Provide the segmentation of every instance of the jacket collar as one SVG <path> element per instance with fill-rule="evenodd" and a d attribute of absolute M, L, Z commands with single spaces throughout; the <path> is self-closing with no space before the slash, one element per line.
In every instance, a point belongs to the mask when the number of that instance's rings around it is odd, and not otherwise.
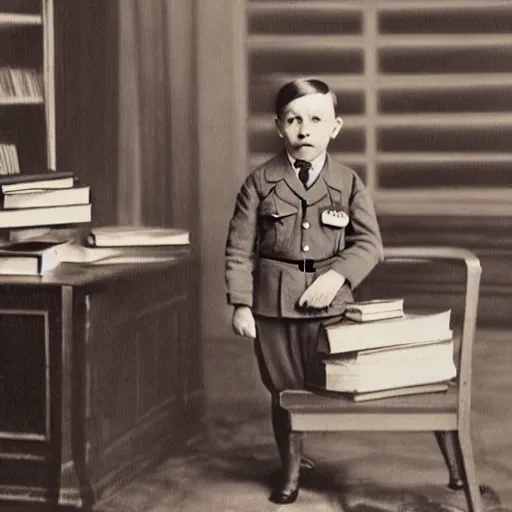
<path fill-rule="evenodd" d="M 335 161 L 328 154 L 323 169 L 315 182 L 309 189 L 305 190 L 291 166 L 286 154 L 284 151 L 266 164 L 265 171 L 265 178 L 267 182 L 276 183 L 283 181 L 288 187 L 279 186 L 276 191 L 281 198 L 289 202 L 293 202 L 297 200 L 293 195 L 306 200 L 308 204 L 314 204 L 324 198 L 328 193 L 328 187 L 338 190 L 342 189 L 341 179 L 337 178 L 340 173 L 333 172 L 336 167 L 340 165 Z"/>

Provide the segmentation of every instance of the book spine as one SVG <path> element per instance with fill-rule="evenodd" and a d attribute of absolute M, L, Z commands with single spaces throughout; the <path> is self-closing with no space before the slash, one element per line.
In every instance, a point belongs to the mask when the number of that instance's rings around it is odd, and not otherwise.
<path fill-rule="evenodd" d="M 0 185 L 5 185 L 17 183 L 25 183 L 33 181 L 35 182 L 45 180 L 49 180 L 67 178 L 74 176 L 73 172 L 69 171 L 53 171 L 49 172 L 43 172 L 36 174 L 20 174 L 4 176 L 0 176 Z"/>

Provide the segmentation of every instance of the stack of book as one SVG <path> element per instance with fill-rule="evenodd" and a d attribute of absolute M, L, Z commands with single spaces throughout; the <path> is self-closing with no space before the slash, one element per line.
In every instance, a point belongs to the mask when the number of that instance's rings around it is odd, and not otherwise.
<path fill-rule="evenodd" d="M 72 172 L 62 171 L 54 171 L 38 174 L 19 174 L 0 177 L 0 229 L 7 229 L 68 224 L 86 223 L 91 221 L 90 187 L 78 184 Z"/>
<path fill-rule="evenodd" d="M 346 319 L 339 323 L 325 327 L 320 338 L 318 358 L 312 368 L 312 376 L 309 385 L 312 389 L 336 392 L 352 400 L 357 401 L 419 393 L 446 391 L 449 386 L 448 382 L 455 377 L 453 332 L 450 328 L 451 310 L 432 313 L 403 313 L 403 299 L 351 303 L 347 308 Z"/>
<path fill-rule="evenodd" d="M 51 238 L 43 238 L 54 227 L 71 227 L 91 221 L 92 209 L 89 186 L 79 184 L 72 173 L 53 171 L 31 175 L 23 174 L 0 176 L 0 229 L 4 238 L 0 245 L 0 274 L 17 275 L 41 275 L 53 269 L 59 262 L 64 242 L 70 242 L 74 236 Z M 5 233 L 9 234 L 5 240 Z"/>

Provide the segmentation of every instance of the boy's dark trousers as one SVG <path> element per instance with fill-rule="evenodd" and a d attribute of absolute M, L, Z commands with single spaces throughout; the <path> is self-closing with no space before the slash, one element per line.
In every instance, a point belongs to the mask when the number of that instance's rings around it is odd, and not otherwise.
<path fill-rule="evenodd" d="M 289 434 L 291 429 L 287 412 L 279 406 L 279 392 L 288 389 L 303 389 L 308 379 L 308 366 L 317 354 L 317 346 L 320 326 L 327 321 L 331 323 L 340 320 L 341 316 L 337 318 L 295 319 L 255 316 L 257 337 L 254 346 L 262 382 L 271 394 L 271 416 L 274 435 L 283 468 L 287 466 L 292 451 L 292 456 L 302 456 L 302 439 L 300 438 L 298 446 L 291 447 Z M 460 481 L 463 476 L 460 468 L 459 455 L 456 451 L 456 445 L 451 432 L 436 432 L 436 438 L 440 447 L 449 471 L 450 485 L 455 488 L 455 482 Z"/>
<path fill-rule="evenodd" d="M 304 389 L 308 376 L 308 366 L 316 354 L 320 326 L 328 319 L 324 318 L 291 319 L 255 316 L 257 337 L 255 341 L 255 350 L 262 382 L 271 394 L 271 416 L 274 435 L 283 467 L 288 459 L 290 452 L 289 440 L 290 426 L 288 414 L 279 404 L 279 392 L 288 389 Z M 302 452 L 302 439 L 300 445 L 294 448 L 299 456 Z M 340 317 L 336 319 L 329 318 L 330 321 L 342 319 Z"/>

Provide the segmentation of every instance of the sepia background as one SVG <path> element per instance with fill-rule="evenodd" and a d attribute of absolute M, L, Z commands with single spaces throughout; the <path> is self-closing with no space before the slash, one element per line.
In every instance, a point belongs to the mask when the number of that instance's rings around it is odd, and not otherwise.
<path fill-rule="evenodd" d="M 205 383 L 236 408 L 245 402 L 233 394 L 233 381 L 224 377 L 231 370 L 216 359 L 216 352 L 236 358 L 236 375 L 244 379 L 252 401 L 244 406 L 263 410 L 265 395 L 254 368 L 249 345 L 241 357 L 240 340 L 233 341 L 230 326 L 231 309 L 226 306 L 223 270 L 226 231 L 238 188 L 251 168 L 277 150 L 272 113 L 272 96 L 282 83 L 299 76 L 316 76 L 329 82 L 337 94 L 344 127 L 331 149 L 335 156 L 358 172 L 373 195 L 386 245 L 433 244 L 470 248 L 481 258 L 483 272 L 478 323 L 481 329 L 499 328 L 505 344 L 512 311 L 511 237 L 512 217 L 512 87 L 512 2 L 477 0 L 340 0 L 336 1 L 214 0 L 56 0 L 57 168 L 72 170 L 93 189 L 94 224 L 128 223 L 182 226 L 191 230 L 193 243 L 201 255 L 201 301 L 196 315 L 201 324 L 205 350 Z M 387 277 L 397 294 L 406 293 L 420 304 L 441 300 L 450 305 L 462 289 L 455 276 L 447 274 L 405 275 Z"/>

